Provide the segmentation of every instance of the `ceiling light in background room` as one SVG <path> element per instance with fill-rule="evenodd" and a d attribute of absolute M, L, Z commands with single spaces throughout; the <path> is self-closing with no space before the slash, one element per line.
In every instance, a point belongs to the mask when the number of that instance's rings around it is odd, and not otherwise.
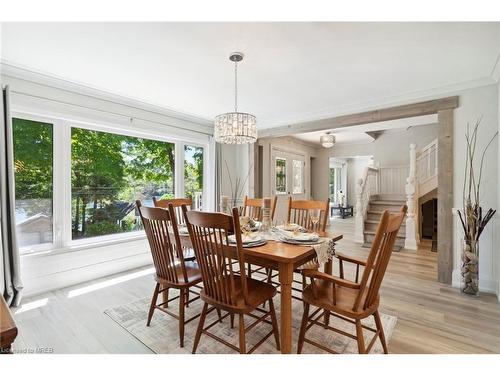
<path fill-rule="evenodd" d="M 331 134 L 328 132 L 320 137 L 320 142 L 323 148 L 330 148 L 334 146 L 336 140 L 335 136 Z"/>
<path fill-rule="evenodd" d="M 216 142 L 227 144 L 244 144 L 257 142 L 257 121 L 254 115 L 246 113 L 238 112 L 237 102 L 238 98 L 237 92 L 237 70 L 238 62 L 242 62 L 244 54 L 237 52 L 235 52 L 230 55 L 229 59 L 235 63 L 235 97 L 234 112 L 232 112 L 221 114 L 215 117 L 214 130 L 214 135 Z"/>

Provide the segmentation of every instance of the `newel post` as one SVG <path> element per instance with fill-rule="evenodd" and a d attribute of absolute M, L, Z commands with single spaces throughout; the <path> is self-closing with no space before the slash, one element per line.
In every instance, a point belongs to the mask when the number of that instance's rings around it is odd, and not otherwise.
<path fill-rule="evenodd" d="M 355 227 L 355 243 L 364 243 L 364 216 L 363 195 L 362 197 L 363 189 L 363 179 L 361 178 L 357 180 L 356 185 L 355 191 L 356 195 L 356 204 Z"/>
<path fill-rule="evenodd" d="M 416 144 L 412 143 L 410 146 L 410 159 L 409 176 L 407 179 L 407 183 L 405 187 L 406 198 L 406 204 L 408 208 L 407 212 L 406 225 L 405 248 L 412 250 L 417 250 L 417 243 L 415 205 L 417 185 L 416 170 Z"/>

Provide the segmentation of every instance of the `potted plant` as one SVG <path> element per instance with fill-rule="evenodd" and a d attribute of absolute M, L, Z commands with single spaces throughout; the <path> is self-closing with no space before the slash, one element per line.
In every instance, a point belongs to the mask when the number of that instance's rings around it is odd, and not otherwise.
<path fill-rule="evenodd" d="M 483 209 L 480 205 L 480 193 L 483 165 L 486 152 L 493 141 L 498 134 L 498 130 L 492 137 L 482 152 L 479 165 L 479 170 L 476 169 L 477 165 L 475 165 L 477 136 L 481 118 L 476 123 L 471 134 L 469 125 L 468 123 L 465 136 L 466 140 L 466 158 L 463 191 L 463 208 L 458 213 L 464 233 L 462 245 L 461 264 L 461 291 L 466 294 L 473 295 L 478 295 L 479 291 L 479 239 L 485 227 L 493 216 L 496 211 L 491 208 L 484 213 Z"/>

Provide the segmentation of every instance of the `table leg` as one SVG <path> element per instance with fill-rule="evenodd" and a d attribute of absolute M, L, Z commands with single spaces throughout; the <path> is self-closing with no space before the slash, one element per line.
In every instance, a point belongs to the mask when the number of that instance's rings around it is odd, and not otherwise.
<path fill-rule="evenodd" d="M 324 264 L 324 272 L 329 275 L 332 275 L 333 271 L 333 264 L 332 260 L 330 260 Z M 330 315 L 329 311 L 325 309 L 324 312 L 324 323 L 325 325 L 329 325 L 329 321 Z M 332 286 L 335 287 L 335 286 L 336 285 Z"/>
<path fill-rule="evenodd" d="M 293 269 L 293 264 L 283 263 L 279 265 L 279 279 L 281 286 L 281 314 L 280 318 L 281 324 L 281 353 L 286 354 L 291 353 L 292 339 L 292 293 Z"/>

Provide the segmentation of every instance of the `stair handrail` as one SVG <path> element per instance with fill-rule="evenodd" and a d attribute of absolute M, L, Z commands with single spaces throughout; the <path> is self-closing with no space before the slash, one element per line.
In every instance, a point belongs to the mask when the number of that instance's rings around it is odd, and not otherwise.
<path fill-rule="evenodd" d="M 356 204 L 355 227 L 355 242 L 362 243 L 364 242 L 364 222 L 366 218 L 370 200 L 370 197 L 378 193 L 378 188 L 379 184 L 378 177 L 378 168 L 369 166 L 364 169 L 363 178 L 358 179 L 356 183 Z"/>

